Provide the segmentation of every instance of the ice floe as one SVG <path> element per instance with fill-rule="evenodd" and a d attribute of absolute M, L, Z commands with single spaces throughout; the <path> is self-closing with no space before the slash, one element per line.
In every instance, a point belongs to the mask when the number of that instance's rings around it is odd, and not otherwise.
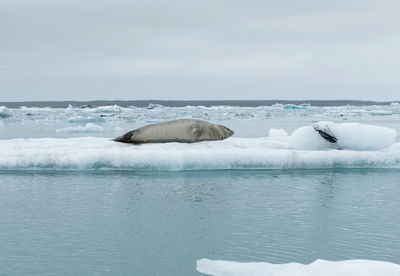
<path fill-rule="evenodd" d="M 307 169 L 330 168 L 400 168 L 400 143 L 396 143 L 387 149 L 372 151 L 340 150 L 335 149 L 327 150 L 302 150 L 295 149 L 287 142 L 276 137 L 252 138 L 231 138 L 221 141 L 202 142 L 192 144 L 172 143 L 134 145 L 115 142 L 108 138 L 82 137 L 63 139 L 52 138 L 0 140 L 0 169 L 78 169 L 82 170 L 93 169 L 116 169 L 169 171 L 192 170 L 219 170 L 242 169 Z"/>

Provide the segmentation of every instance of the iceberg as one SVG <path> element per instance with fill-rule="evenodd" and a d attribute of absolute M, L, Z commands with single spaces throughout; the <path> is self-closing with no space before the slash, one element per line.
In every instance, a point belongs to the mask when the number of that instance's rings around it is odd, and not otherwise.
<path fill-rule="evenodd" d="M 199 272 L 209 275 L 220 276 L 302 276 L 396 276 L 400 275 L 400 265 L 388 262 L 371 260 L 355 260 L 335 261 L 318 260 L 306 265 L 298 263 L 277 264 L 273 264 L 265 262 L 258 262 L 246 263 L 203 259 L 199 259 L 197 263 L 196 267 Z"/>

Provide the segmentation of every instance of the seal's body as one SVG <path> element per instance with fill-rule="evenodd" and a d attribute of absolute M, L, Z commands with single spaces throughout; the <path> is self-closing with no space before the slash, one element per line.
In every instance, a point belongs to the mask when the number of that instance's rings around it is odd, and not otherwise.
<path fill-rule="evenodd" d="M 225 126 L 213 124 L 205 121 L 189 119 L 180 119 L 161 123 L 148 125 L 129 132 L 121 136 L 114 139 L 114 141 L 128 143 L 140 144 L 143 143 L 161 143 L 174 142 L 189 143 L 205 141 L 222 140 L 231 136 L 235 133 Z"/>

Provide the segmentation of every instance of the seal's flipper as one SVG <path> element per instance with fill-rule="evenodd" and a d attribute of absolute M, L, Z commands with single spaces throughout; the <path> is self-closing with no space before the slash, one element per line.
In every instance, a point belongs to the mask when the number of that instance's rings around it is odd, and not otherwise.
<path fill-rule="evenodd" d="M 331 143 L 335 143 L 337 142 L 337 138 L 333 135 L 332 131 L 330 130 L 328 126 L 327 126 L 323 129 L 322 129 L 316 124 L 313 125 L 314 130 L 318 132 L 322 138 L 323 137 L 326 140 Z"/>

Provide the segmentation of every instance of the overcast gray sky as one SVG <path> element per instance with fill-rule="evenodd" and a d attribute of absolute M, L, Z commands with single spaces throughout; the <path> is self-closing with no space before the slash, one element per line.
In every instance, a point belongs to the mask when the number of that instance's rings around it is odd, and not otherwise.
<path fill-rule="evenodd" d="M 203 0 L 199 1 L 179 0 L 108 0 L 0 0 L 0 101 L 48 100 L 145 99 L 347 99 L 376 100 L 400 100 L 400 0 L 283 0 L 269 1 Z"/>

